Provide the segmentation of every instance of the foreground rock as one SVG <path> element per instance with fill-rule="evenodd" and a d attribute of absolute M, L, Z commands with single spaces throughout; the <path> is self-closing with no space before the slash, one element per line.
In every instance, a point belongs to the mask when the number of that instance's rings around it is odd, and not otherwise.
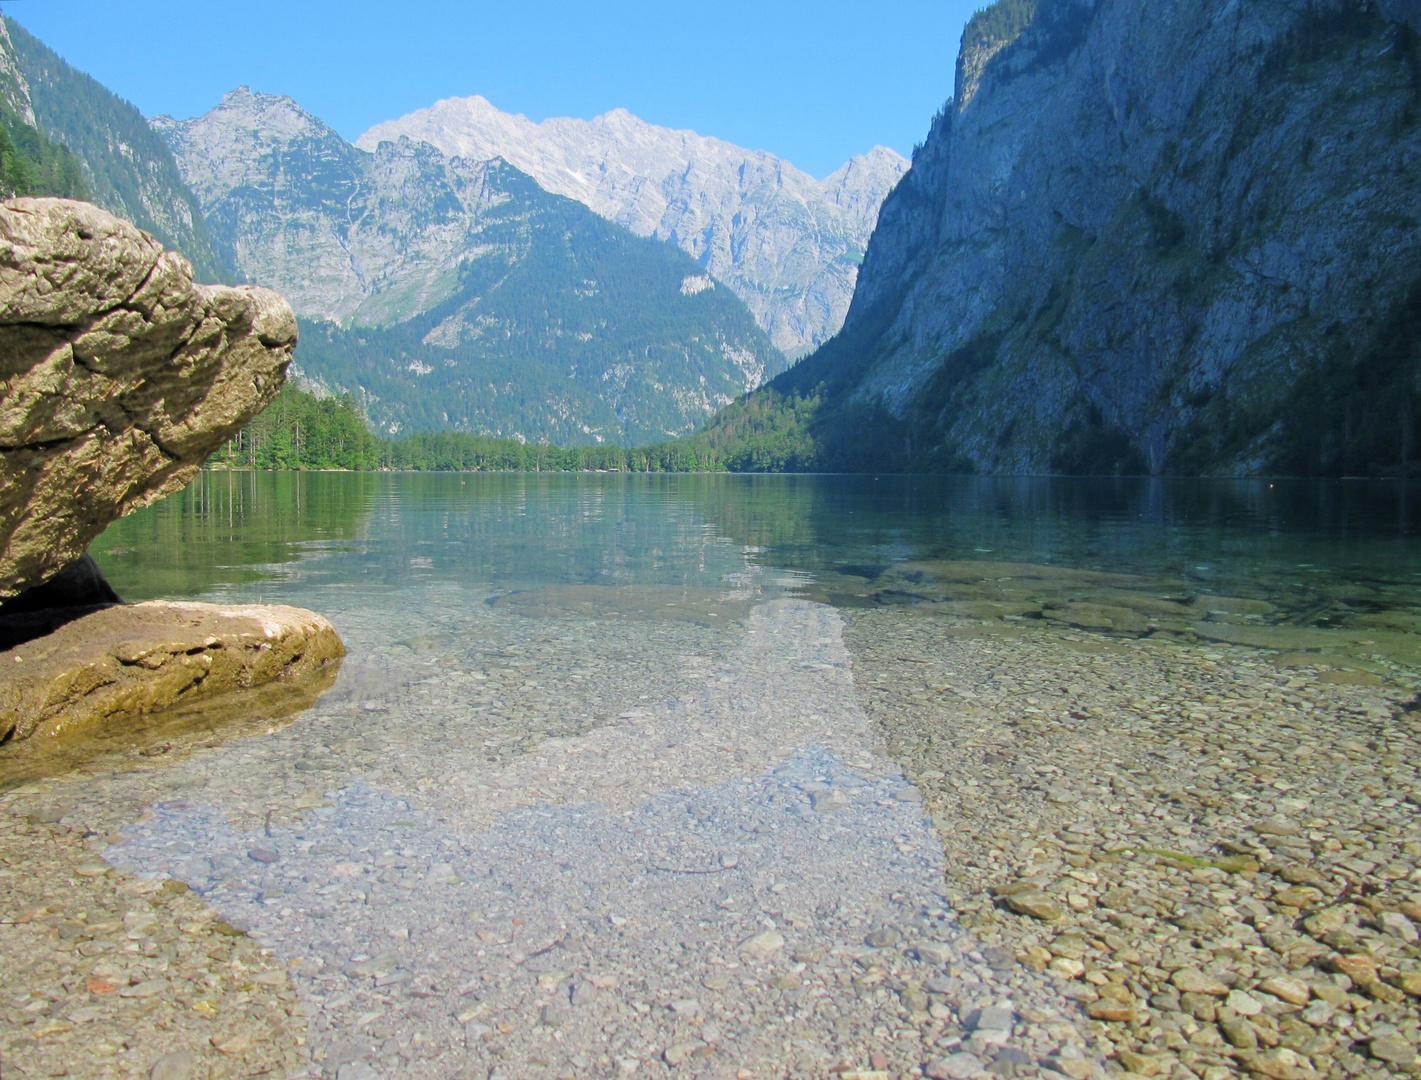
<path fill-rule="evenodd" d="M 43 582 L 81 557 L 88 545 L 113 520 L 184 486 L 208 455 L 265 406 L 281 387 L 297 336 L 294 316 L 284 299 L 267 289 L 194 285 L 190 265 L 147 234 L 89 204 L 57 199 L 16 199 L 0 205 L 0 477 L 0 600 Z"/>
<path fill-rule="evenodd" d="M 0 653 L 0 735 L 6 742 L 39 739 L 61 743 L 65 737 L 123 721 L 152 710 L 315 672 L 344 655 L 344 647 L 330 622 L 315 613 L 294 607 L 253 605 L 229 607 L 183 602 L 155 601 L 103 609 L 71 622 L 51 634 Z"/>

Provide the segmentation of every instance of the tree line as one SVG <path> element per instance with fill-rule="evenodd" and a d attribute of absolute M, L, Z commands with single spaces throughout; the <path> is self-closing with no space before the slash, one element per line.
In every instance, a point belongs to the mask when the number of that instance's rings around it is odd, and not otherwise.
<path fill-rule="evenodd" d="M 370 430 L 360 409 L 350 395 L 322 398 L 287 384 L 270 406 L 211 456 L 209 467 L 269 470 L 296 469 L 567 472 L 576 471 L 665 472 L 723 471 L 726 467 L 723 454 L 707 444 L 690 441 L 669 442 L 638 448 L 605 445 L 564 447 L 458 432 L 421 432 L 395 439 L 383 439 Z"/>

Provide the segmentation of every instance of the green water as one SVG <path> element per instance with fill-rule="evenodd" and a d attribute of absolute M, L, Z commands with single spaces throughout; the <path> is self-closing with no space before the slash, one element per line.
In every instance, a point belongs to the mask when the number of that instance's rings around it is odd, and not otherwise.
<path fill-rule="evenodd" d="M 397 589 L 412 582 L 486 580 L 512 587 L 546 584 L 713 584 L 743 565 L 744 553 L 764 567 L 872 580 L 894 564 L 926 560 L 972 560 L 1020 563 L 1150 576 L 1199 593 L 1263 597 L 1276 603 L 1298 625 L 1331 626 L 1385 610 L 1405 622 L 1421 605 L 1421 487 L 1396 483 L 956 478 L 881 478 L 829 476 L 248 473 L 204 473 L 183 492 L 114 524 L 92 548 L 107 575 L 127 600 L 166 596 L 305 598 L 322 587 L 360 581 Z"/>

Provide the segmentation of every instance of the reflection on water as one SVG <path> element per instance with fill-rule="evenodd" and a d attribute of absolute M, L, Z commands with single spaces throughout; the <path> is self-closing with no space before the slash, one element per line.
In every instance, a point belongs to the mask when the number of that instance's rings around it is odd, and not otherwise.
<path fill-rule="evenodd" d="M 257 592 L 289 598 L 305 586 L 364 583 L 396 587 L 412 581 L 487 580 L 511 589 L 551 585 L 691 584 L 717 587 L 749 548 L 759 566 L 873 579 L 894 564 L 944 559 L 1020 563 L 1148 576 L 1187 599 L 1200 593 L 1266 599 L 1297 625 L 1331 626 L 1364 616 L 1375 629 L 1414 630 L 1421 569 L 1421 485 L 1386 482 L 919 477 L 447 474 L 204 473 L 184 492 L 113 525 L 92 550 L 125 598 Z"/>
<path fill-rule="evenodd" d="M 974 1075 L 989 1062 L 1073 1068 L 1094 1053 L 1084 1018 L 1060 989 L 959 929 L 942 897 L 943 852 L 911 786 L 875 743 L 858 701 L 837 607 L 970 622 L 985 636 L 1064 626 L 1071 632 L 1298 650 L 1358 677 L 1399 680 L 1417 668 L 1416 581 L 1421 572 L 1410 490 L 1405 485 L 839 477 L 205 474 L 181 495 L 114 525 L 93 550 L 122 595 L 292 602 L 330 616 L 350 650 L 334 688 L 296 722 L 265 736 L 175 752 L 150 769 L 57 781 L 68 804 L 153 808 L 127 817 L 106 855 L 142 874 L 180 878 L 284 958 L 307 1005 L 310 1073 L 333 1078 L 738 1075 L 813 1076 L 876 1059 L 899 1073 L 941 1060 L 943 1075 Z"/>

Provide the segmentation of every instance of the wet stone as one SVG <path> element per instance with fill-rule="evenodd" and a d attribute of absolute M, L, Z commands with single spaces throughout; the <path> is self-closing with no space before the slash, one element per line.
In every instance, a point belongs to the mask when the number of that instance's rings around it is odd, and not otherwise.
<path fill-rule="evenodd" d="M 422 596 L 405 611 L 336 613 L 352 656 L 335 689 L 296 725 L 133 770 L 68 778 L 49 791 L 15 794 L 6 851 L 59 851 L 59 835 L 73 837 L 62 888 L 104 890 L 105 897 L 0 926 L 9 955 L 54 962 L 53 1001 L 13 1005 L 25 1064 L 56 1068 L 75 1048 L 138 1041 L 140 1067 L 182 1048 L 238 1074 L 525 1078 L 698 1075 L 927 1075 L 943 1061 L 991 1075 L 1103 1076 L 1106 1069 L 1217 1080 L 1233 1075 L 1398 1074 L 1407 1067 L 1372 1053 L 1416 1038 L 1415 958 L 1394 915 L 1415 904 L 1415 736 L 1385 687 L 1320 682 L 1239 646 L 1096 643 L 1057 621 L 1028 635 L 984 636 L 968 620 L 833 611 L 795 601 L 744 602 L 745 623 L 725 628 L 552 614 L 548 593 L 535 606 L 490 606 L 454 593 Z M 61 797 L 75 809 L 56 823 L 29 824 L 26 814 Z M 1374 980 L 1357 982 L 1335 960 L 1372 955 Z M 1015 911 L 1009 900 L 1034 890 L 1055 918 Z M 1335 907 L 1342 920 L 1316 937 L 1298 921 Z M 90 880 L 71 873 L 77 858 L 105 854 L 104 873 Z M 171 991 L 124 999 L 121 989 L 166 978 Z M 64 896 L 55 888 L 15 906 L 23 914 Z M 847 804 L 823 814 L 814 795 L 838 790 Z M 901 937 L 877 948 L 866 938 L 891 926 Z M 1009 1009 L 1002 1028 L 972 1016 Z M 1279 817 L 1296 832 L 1252 829 Z M 1219 983 L 1175 984 L 1186 970 Z M 161 893 L 172 877 L 196 891 Z M 156 917 L 128 920 L 140 900 Z"/>

